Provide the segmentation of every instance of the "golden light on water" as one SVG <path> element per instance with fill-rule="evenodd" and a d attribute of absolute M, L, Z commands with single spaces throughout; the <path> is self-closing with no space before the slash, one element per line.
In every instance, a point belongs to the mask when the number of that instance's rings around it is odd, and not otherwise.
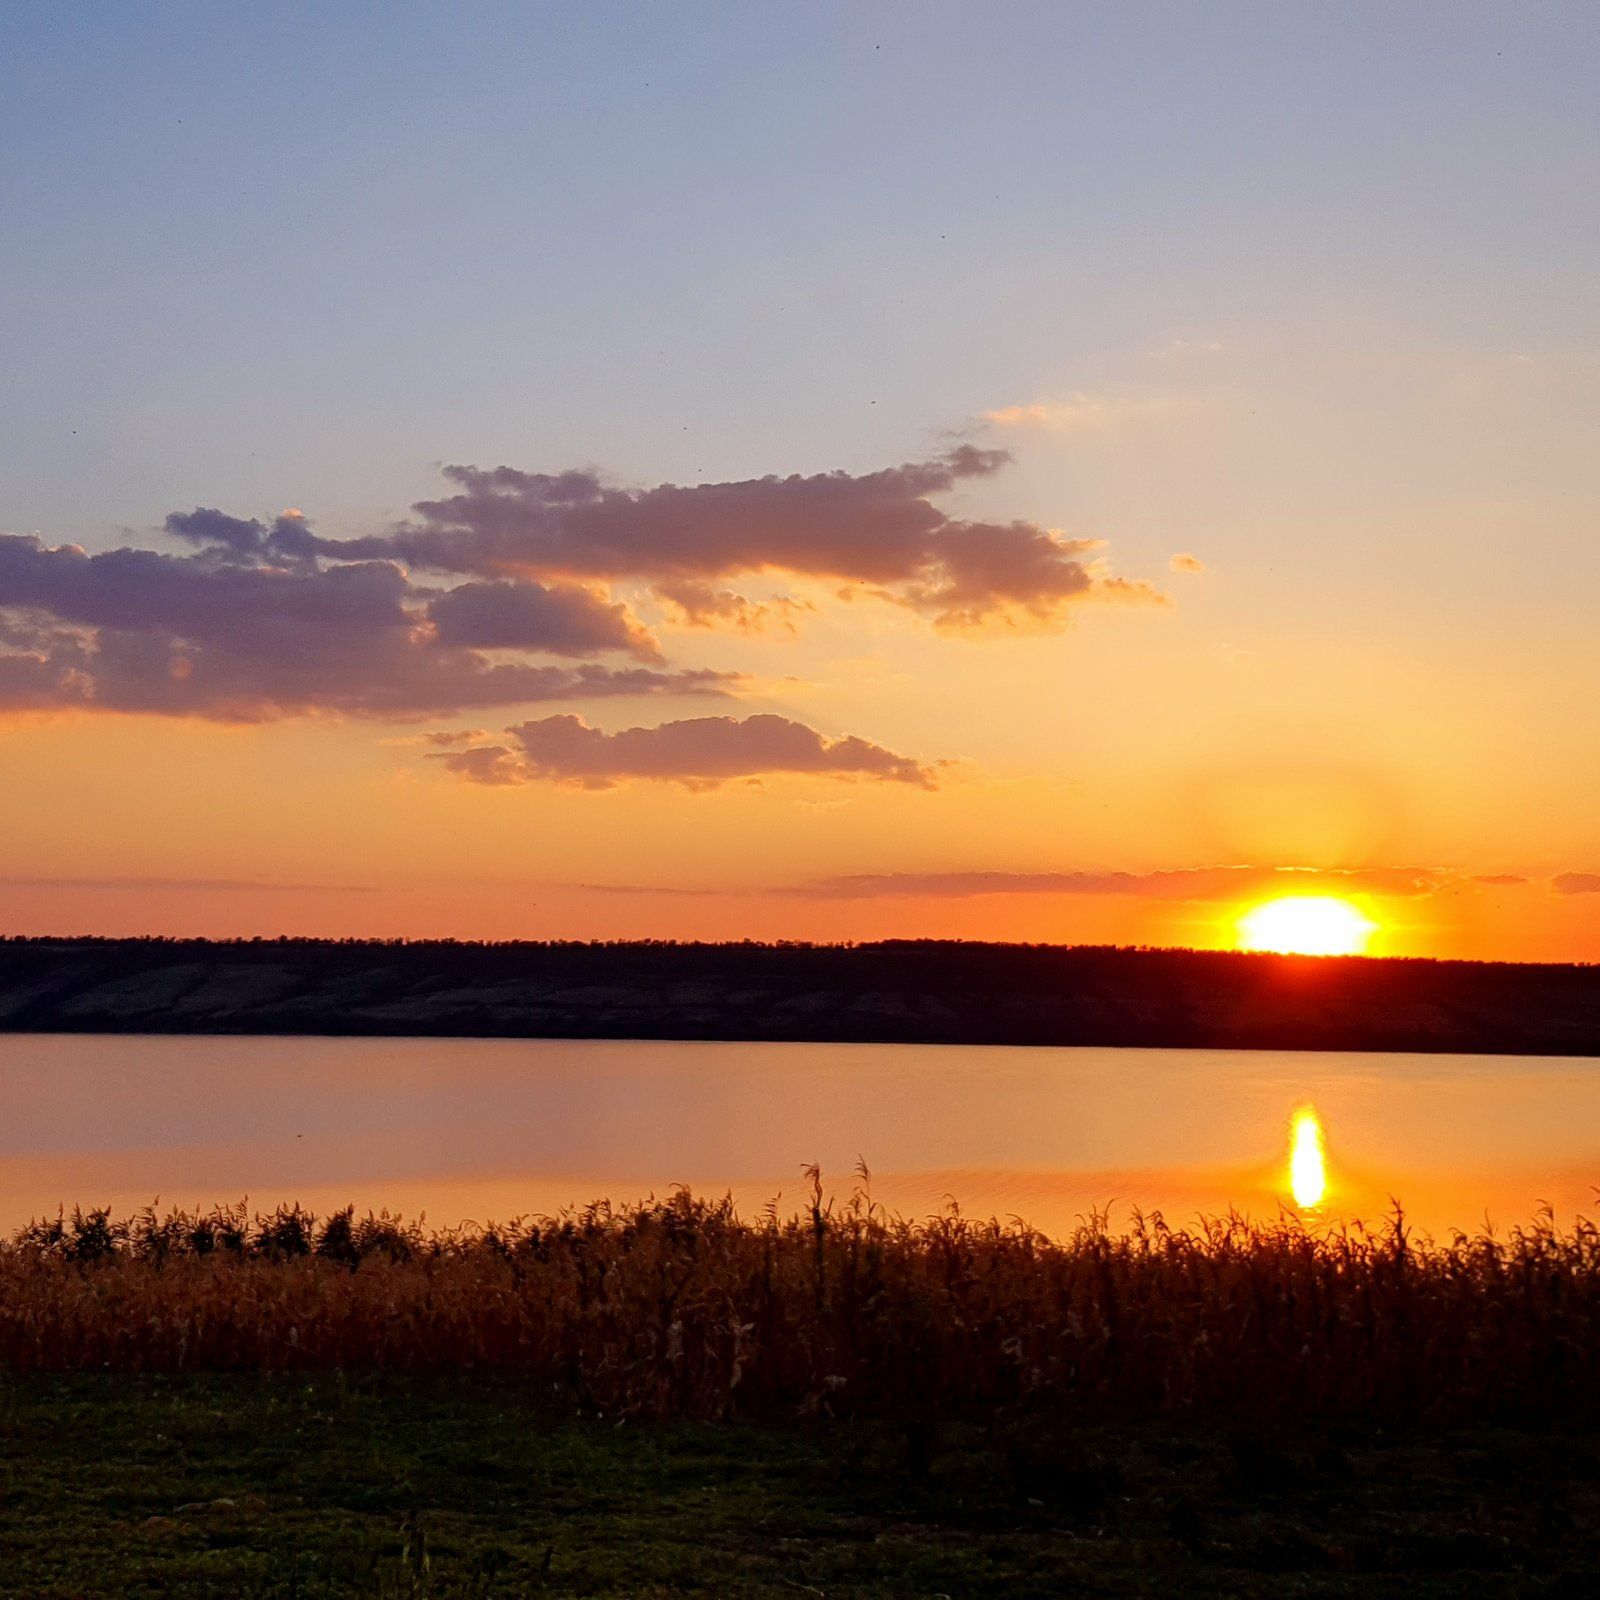
<path fill-rule="evenodd" d="M 1308 1105 L 1297 1109 L 1291 1120 L 1289 1163 L 1289 1186 L 1296 1205 L 1302 1209 L 1312 1209 L 1319 1205 L 1327 1195 L 1327 1165 L 1323 1129 L 1315 1109 Z"/>
<path fill-rule="evenodd" d="M 1377 926 L 1354 903 L 1333 896 L 1288 896 L 1266 901 L 1250 909 L 1238 921 L 1239 944 L 1243 950 L 1326 956 L 1362 954 Z"/>

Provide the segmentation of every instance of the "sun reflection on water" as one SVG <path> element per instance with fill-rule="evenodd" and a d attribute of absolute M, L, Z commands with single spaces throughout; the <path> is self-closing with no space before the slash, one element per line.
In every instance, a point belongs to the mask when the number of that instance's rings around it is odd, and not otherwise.
<path fill-rule="evenodd" d="M 1314 1107 L 1306 1104 L 1295 1111 L 1291 1120 L 1288 1178 L 1290 1190 L 1297 1206 L 1304 1210 L 1314 1209 L 1324 1201 L 1328 1189 L 1327 1166 L 1323 1128 Z"/>

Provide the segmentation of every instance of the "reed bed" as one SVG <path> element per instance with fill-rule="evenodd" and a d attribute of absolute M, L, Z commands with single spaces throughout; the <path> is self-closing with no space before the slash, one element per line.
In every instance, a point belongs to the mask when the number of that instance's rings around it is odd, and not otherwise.
<path fill-rule="evenodd" d="M 516 1375 L 546 1389 L 557 1403 L 613 1417 L 876 1416 L 913 1424 L 994 1412 L 1102 1420 L 1164 1416 L 1405 1422 L 1593 1420 L 1600 1400 L 1600 1231 L 1584 1220 L 1560 1229 L 1547 1217 L 1503 1235 L 1417 1241 L 1398 1212 L 1378 1228 L 1314 1229 L 1289 1216 L 1263 1225 L 1231 1215 L 1182 1231 L 1146 1215 L 1121 1232 L 1094 1216 L 1069 1237 L 1052 1240 L 1025 1226 L 947 1213 L 917 1221 L 885 1214 L 864 1188 L 835 1205 L 814 1173 L 810 1205 L 797 1217 L 740 1218 L 731 1201 L 690 1196 L 440 1232 L 384 1214 L 315 1216 L 295 1206 L 253 1216 L 245 1206 L 114 1219 L 98 1210 L 31 1225 L 0 1246 L 0 1372 L 472 1372 Z"/>

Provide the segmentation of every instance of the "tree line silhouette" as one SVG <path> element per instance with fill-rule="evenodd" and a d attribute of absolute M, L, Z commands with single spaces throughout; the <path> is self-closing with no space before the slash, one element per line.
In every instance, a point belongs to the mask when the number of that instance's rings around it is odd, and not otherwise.
<path fill-rule="evenodd" d="M 905 940 L 828 944 L 802 942 L 364 940 L 285 937 L 211 940 L 151 936 L 131 939 L 22 937 L 0 938 L 0 1030 L 25 1031 L 395 1034 L 809 1040 L 1423 1050 L 1600 1055 L 1600 967 L 1581 964 L 1515 964 L 1422 959 L 1321 958 L 1160 948 Z"/>

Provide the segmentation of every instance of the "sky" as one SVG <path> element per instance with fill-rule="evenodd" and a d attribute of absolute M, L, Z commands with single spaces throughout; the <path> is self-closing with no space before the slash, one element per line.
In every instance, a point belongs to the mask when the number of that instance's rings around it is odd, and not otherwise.
<path fill-rule="evenodd" d="M 1600 960 L 1600 454 L 1599 11 L 1584 5 L 125 6 L 11 8 L 0 38 L 0 932 L 867 939 L 894 935 L 1229 946 L 1242 908 L 1279 892 L 1347 895 L 1376 923 L 1375 954 Z"/>

